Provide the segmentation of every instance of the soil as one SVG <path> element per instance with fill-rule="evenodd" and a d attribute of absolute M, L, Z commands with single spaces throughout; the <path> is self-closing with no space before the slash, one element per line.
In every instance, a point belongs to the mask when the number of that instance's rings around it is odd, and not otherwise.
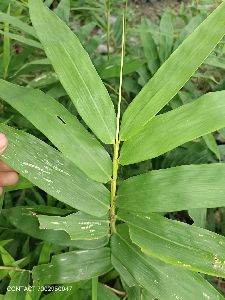
<path fill-rule="evenodd" d="M 158 23 L 163 11 L 167 8 L 169 8 L 175 12 L 179 10 L 181 3 L 188 6 L 191 2 L 191 0 L 182 0 L 184 1 L 176 0 L 134 0 L 130 2 L 131 6 L 135 11 L 135 13 L 139 16 L 145 16 L 147 17 L 154 22 Z"/>

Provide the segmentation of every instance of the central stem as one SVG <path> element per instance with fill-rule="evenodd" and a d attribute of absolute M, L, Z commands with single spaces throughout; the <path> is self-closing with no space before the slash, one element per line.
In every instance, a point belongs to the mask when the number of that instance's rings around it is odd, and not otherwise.
<path fill-rule="evenodd" d="M 116 232 L 116 225 L 115 227 L 116 219 L 115 203 L 116 201 L 116 189 L 117 185 L 118 169 L 119 165 L 118 161 L 119 155 L 119 140 L 117 140 L 114 145 L 113 165 L 113 175 L 111 181 L 111 207 L 110 211 L 111 221 L 111 232 L 112 234 Z"/>
<path fill-rule="evenodd" d="M 120 79 L 119 90 L 118 109 L 116 121 L 116 136 L 114 146 L 113 161 L 111 185 L 111 201 L 110 216 L 110 220 L 111 234 L 115 233 L 116 231 L 116 198 L 117 180 L 118 176 L 119 160 L 119 151 L 120 141 L 119 137 L 120 125 L 121 107 L 122 95 L 122 90 L 123 68 L 124 61 L 125 39 L 125 16 L 123 13 L 123 24 L 122 45 L 121 61 L 120 70 Z"/>

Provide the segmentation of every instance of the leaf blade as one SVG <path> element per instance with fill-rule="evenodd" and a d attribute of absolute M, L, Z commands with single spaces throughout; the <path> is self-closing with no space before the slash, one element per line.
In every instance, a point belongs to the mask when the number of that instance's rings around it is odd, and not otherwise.
<path fill-rule="evenodd" d="M 224 19 L 225 3 L 221 3 L 217 8 L 174 52 L 170 57 L 161 67 L 153 77 L 136 97 L 128 108 L 124 114 L 121 127 L 121 140 L 127 140 L 142 130 L 145 125 L 154 117 L 156 113 L 160 111 L 163 106 L 171 100 L 193 74 L 210 53 L 223 36 L 225 33 L 225 21 Z"/>
<path fill-rule="evenodd" d="M 222 92 L 209 93 L 188 104 L 186 104 L 178 108 L 163 114 L 157 116 L 140 132 L 138 136 L 135 136 L 123 144 L 121 151 L 120 162 L 123 165 L 134 163 L 159 156 L 176 147 L 194 139 L 219 129 L 225 127 L 225 101 L 224 103 L 225 91 L 220 91 Z"/>
<path fill-rule="evenodd" d="M 150 256 L 155 257 L 167 263 L 175 265 L 195 272 L 199 272 L 220 277 L 225 277 L 225 257 L 224 255 L 225 241 L 224 237 L 204 229 L 193 226 L 180 222 L 174 220 L 170 220 L 162 216 L 152 213 L 147 215 L 143 214 L 131 213 L 121 211 L 123 212 L 119 212 L 118 217 L 129 224 L 131 240 L 140 247 L 143 252 Z"/>
<path fill-rule="evenodd" d="M 127 229 L 125 230 L 120 230 L 117 234 L 112 237 L 112 254 L 120 263 L 122 268 L 124 268 L 134 277 L 138 284 L 144 288 L 155 297 L 161 300 L 173 300 L 176 296 L 184 300 L 189 300 L 190 296 L 194 299 L 205 299 L 206 295 L 214 299 L 224 299 L 207 281 L 203 279 L 201 275 L 166 264 L 152 257 L 150 257 L 141 252 L 137 246 L 131 242 Z M 118 268 L 119 264 L 117 264 L 117 272 L 121 271 Z"/>
<path fill-rule="evenodd" d="M 9 145 L 6 151 L 2 157 L 3 160 L 24 177 L 57 199 L 69 205 L 92 215 L 101 216 L 105 215 L 108 211 L 109 207 L 110 193 L 102 184 L 92 181 L 71 162 L 67 159 L 58 151 L 31 135 L 15 129 L 11 128 L 4 124 L 0 124 L 0 129 L 7 137 L 9 141 Z"/>
<path fill-rule="evenodd" d="M 56 216 L 38 215 L 37 217 L 39 221 L 40 225 L 40 229 L 44 229 L 63 230 L 67 232 L 70 236 L 71 240 L 89 240 L 98 239 L 108 235 L 109 233 L 109 222 L 107 216 L 102 218 L 97 218 L 90 215 L 85 214 L 81 212 L 77 212 L 79 213 L 71 214 L 65 217 Z"/>
<path fill-rule="evenodd" d="M 44 284 L 69 283 L 83 280 L 102 275 L 103 274 L 110 270 L 111 266 L 110 259 L 110 248 L 101 248 L 96 250 L 89 250 L 73 251 L 53 256 L 51 263 L 38 266 L 34 267 L 33 272 L 33 279 L 38 281 Z M 45 275 L 47 271 L 48 276 Z M 76 270 L 76 272 L 73 271 Z"/>
<path fill-rule="evenodd" d="M 176 211 L 194 208 L 207 208 L 224 206 L 225 202 L 225 198 L 224 196 L 225 190 L 224 186 L 225 164 L 194 165 L 190 165 L 175 167 L 168 169 L 157 170 L 149 172 L 145 174 L 133 177 L 123 182 L 119 187 L 117 199 L 117 206 L 122 209 L 139 212 L 163 212 Z"/>
<path fill-rule="evenodd" d="M 0 80 L 0 97 L 23 115 L 52 142 L 55 146 L 84 172 L 91 178 L 97 181 L 106 183 L 110 180 L 112 172 L 112 163 L 109 155 L 102 145 L 85 129 L 75 116 L 69 113 L 66 108 L 51 97 L 39 90 L 25 87 L 21 87 L 3 80 Z"/>
<path fill-rule="evenodd" d="M 107 144 L 113 143 L 115 138 L 115 129 L 116 121 L 114 108 L 108 93 L 90 60 L 89 56 L 85 51 L 77 38 L 64 23 L 39 0 L 30 0 L 29 4 L 31 20 L 48 57 L 58 75 L 61 82 L 77 109 L 79 113 L 87 124 L 100 139 Z M 73 83 L 75 79 L 76 84 Z M 57 33 L 55 30 L 57 27 Z"/>

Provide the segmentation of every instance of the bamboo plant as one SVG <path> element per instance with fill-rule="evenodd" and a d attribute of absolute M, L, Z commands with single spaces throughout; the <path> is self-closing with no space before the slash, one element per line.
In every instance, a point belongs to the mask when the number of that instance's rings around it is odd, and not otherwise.
<path fill-rule="evenodd" d="M 200 66 L 225 34 L 225 2 L 219 5 L 200 25 L 172 54 L 158 70 L 132 102 L 122 116 L 120 107 L 122 86 L 123 52 L 121 62 L 120 87 L 118 105 L 115 110 L 109 95 L 87 54 L 78 39 L 65 23 L 40 0 L 29 0 L 28 2 L 33 28 L 28 29 L 39 41 L 54 69 L 61 83 L 89 130 L 60 103 L 40 90 L 19 86 L 0 79 L 0 97 L 24 116 L 51 141 L 54 147 L 27 133 L 0 123 L 0 131 L 6 134 L 9 140 L 9 146 L 2 159 L 32 183 L 60 201 L 74 209 L 73 213 L 63 216 L 37 215 L 41 228 L 67 232 L 71 240 L 82 242 L 88 242 L 90 246 L 88 250 L 77 250 L 53 256 L 51 262 L 34 267 L 32 273 L 34 282 L 45 285 L 70 283 L 93 278 L 93 300 L 96 296 L 96 277 L 103 275 L 113 268 L 118 272 L 124 284 L 130 292 L 128 299 L 188 299 L 223 299 L 222 295 L 204 278 L 203 274 L 221 277 L 225 277 L 225 238 L 202 228 L 165 218 L 163 213 L 184 210 L 219 207 L 225 205 L 225 165 L 221 163 L 182 166 L 166 169 L 152 171 L 128 179 L 118 184 L 118 167 L 137 163 L 154 158 L 187 142 L 225 127 L 225 91 L 209 93 L 190 103 L 168 112 L 158 114 L 165 105 L 173 98 Z M 112 145 L 114 157 L 110 156 L 103 144 Z M 136 290 L 140 291 L 139 298 L 135 296 Z"/>

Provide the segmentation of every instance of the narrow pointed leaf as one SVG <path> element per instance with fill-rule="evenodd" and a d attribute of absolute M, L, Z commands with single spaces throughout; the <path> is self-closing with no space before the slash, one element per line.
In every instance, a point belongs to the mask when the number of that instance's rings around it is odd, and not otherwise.
<path fill-rule="evenodd" d="M 120 267 L 125 268 L 136 280 L 139 285 L 144 288 L 157 299 L 164 300 L 169 300 L 180 299 L 184 300 L 197 299 L 202 300 L 209 299 L 213 300 L 224 299 L 200 274 L 186 270 L 167 264 L 162 261 L 146 255 L 134 244 L 130 241 L 128 231 L 123 229 L 119 231 L 117 234 L 112 237 L 112 258 L 114 257 L 121 263 L 115 266 L 119 273 Z"/>
<path fill-rule="evenodd" d="M 172 15 L 170 11 L 168 10 L 166 10 L 163 14 L 160 23 L 160 31 L 159 50 L 159 56 L 162 64 L 170 55 L 172 50 L 173 44 L 173 37 L 174 33 L 172 21 Z"/>
<path fill-rule="evenodd" d="M 148 67 L 151 72 L 151 74 L 154 74 L 157 70 L 159 67 L 159 59 L 158 54 L 157 47 L 155 43 L 151 32 L 150 31 L 151 29 L 150 24 L 149 24 L 147 19 L 143 18 L 142 17 L 141 26 L 141 31 L 140 38 L 141 36 L 141 41 L 146 59 L 147 59 Z"/>
<path fill-rule="evenodd" d="M 108 93 L 96 71 L 88 55 L 73 32 L 67 26 L 64 22 L 60 19 L 39 0 L 29 0 L 30 15 L 34 27 L 47 55 L 53 66 L 63 86 L 72 100 L 81 116 L 87 124 L 97 136 L 99 139 L 108 144 L 114 142 L 115 136 L 115 113 L 113 105 Z"/>
<path fill-rule="evenodd" d="M 217 164 L 180 166 L 168 169 L 157 170 L 141 175 L 130 178 L 121 184 L 118 191 L 117 206 L 126 210 L 138 212 L 164 212 L 184 210 L 194 208 L 209 208 L 225 206 L 225 187 L 224 183 L 225 171 L 225 164 L 221 164 Z"/>
<path fill-rule="evenodd" d="M 53 257 L 50 263 L 34 267 L 33 272 L 33 279 L 43 284 L 55 284 L 70 283 L 88 279 L 102 275 L 107 272 L 111 269 L 110 256 L 110 248 L 101 248 L 96 250 L 88 250 L 74 251 L 61 254 L 53 256 Z"/>
<path fill-rule="evenodd" d="M 32 36 L 36 37 L 36 34 L 34 28 L 23 22 L 17 17 L 11 16 L 2 12 L 0 12 L 0 22 L 6 23 L 4 22 L 6 22 L 10 24 L 14 27 L 15 27 L 24 32 L 27 33 Z"/>
<path fill-rule="evenodd" d="M 70 10 L 70 0 L 61 0 L 57 7 L 54 11 L 66 24 L 69 24 Z"/>
<path fill-rule="evenodd" d="M 9 39 L 15 40 L 23 44 L 33 47 L 40 49 L 42 49 L 42 45 L 38 42 L 35 40 L 28 38 L 25 37 L 21 35 L 12 33 L 8 33 L 7 35 L 11 38 Z M 0 29 L 0 34 L 5 35 L 5 32 L 1 30 Z"/>
<path fill-rule="evenodd" d="M 180 222 L 172 220 L 169 220 L 157 214 L 152 213 L 147 215 L 143 214 L 124 212 L 123 211 L 118 214 L 118 218 L 129 224 L 131 240 L 140 247 L 142 251 L 148 255 L 155 257 L 167 263 L 173 264 L 192 271 L 199 272 L 220 277 L 225 277 L 225 238 L 207 230 Z"/>
<path fill-rule="evenodd" d="M 77 212 L 79 213 L 71 214 L 65 217 L 55 216 L 39 215 L 37 216 L 40 224 L 40 229 L 44 229 L 63 230 L 67 232 L 72 240 L 89 240 L 98 239 L 105 236 L 109 235 L 109 222 L 107 216 L 102 218 L 97 218 L 86 214 L 81 212 Z"/>
<path fill-rule="evenodd" d="M 207 57 L 223 36 L 225 33 L 225 20 L 224 16 L 225 10 L 225 2 L 222 2 L 212 14 L 184 41 L 161 67 L 150 81 L 146 85 L 133 101 L 124 114 L 122 122 L 121 133 L 121 139 L 126 140 L 141 131 L 148 123 L 176 94 L 184 85 L 187 81 L 194 73 Z"/>
<path fill-rule="evenodd" d="M 199 14 L 191 19 L 189 23 L 182 29 L 179 35 L 174 44 L 174 49 L 176 49 L 185 39 L 186 38 L 202 23 L 205 17 L 201 14 Z"/>
<path fill-rule="evenodd" d="M 3 35 L 4 33 L 3 46 L 3 78 L 5 78 L 7 77 L 8 69 L 10 63 L 11 57 L 11 44 L 9 34 L 9 24 L 10 23 L 6 22 L 4 24 L 4 28 Z M 10 13 L 10 5 L 9 3 L 8 9 L 8 13 Z"/>
<path fill-rule="evenodd" d="M 24 132 L 11 128 L 4 124 L 0 124 L 0 131 L 6 135 L 9 141 L 9 145 L 6 151 L 2 157 L 4 161 L 23 176 L 55 198 L 75 208 L 83 211 L 89 214 L 97 216 L 102 216 L 106 214 L 109 208 L 109 200 L 110 194 L 108 190 L 101 184 L 91 180 L 70 161 L 67 159 L 59 152 L 45 143 L 33 136 Z"/>
<path fill-rule="evenodd" d="M 45 229 L 40 229 L 39 226 L 37 215 L 43 213 L 54 215 L 65 215 L 69 211 L 65 209 L 54 208 L 49 206 L 43 206 L 37 205 L 33 207 L 23 206 L 18 206 L 11 208 L 2 210 L 2 214 L 7 221 L 12 224 L 13 228 L 16 228 L 18 232 L 21 232 L 33 238 L 45 241 L 51 244 L 60 246 L 65 247 L 74 247 L 84 249 L 93 249 L 100 248 L 107 244 L 108 244 L 108 236 L 97 240 L 87 240 L 81 241 L 75 240 L 71 240 L 69 235 L 64 231 L 57 231 Z"/>
<path fill-rule="evenodd" d="M 203 96 L 191 103 L 182 106 L 169 112 L 157 116 L 136 136 L 125 142 L 121 150 L 120 164 L 125 165 L 142 161 L 156 157 L 176 147 L 194 139 L 219 129 L 225 127 L 225 91 L 219 91 L 221 92 L 209 93 Z"/>
<path fill-rule="evenodd" d="M 100 142 L 91 135 L 77 119 L 77 118 L 67 111 L 66 108 L 48 95 L 41 91 L 30 88 L 21 87 L 2 80 L 0 80 L 0 97 L 16 109 L 30 121 L 33 125 L 47 136 L 49 140 L 84 172 L 91 178 L 97 181 L 106 182 L 110 180 L 111 175 L 112 163 L 109 155 Z"/>

